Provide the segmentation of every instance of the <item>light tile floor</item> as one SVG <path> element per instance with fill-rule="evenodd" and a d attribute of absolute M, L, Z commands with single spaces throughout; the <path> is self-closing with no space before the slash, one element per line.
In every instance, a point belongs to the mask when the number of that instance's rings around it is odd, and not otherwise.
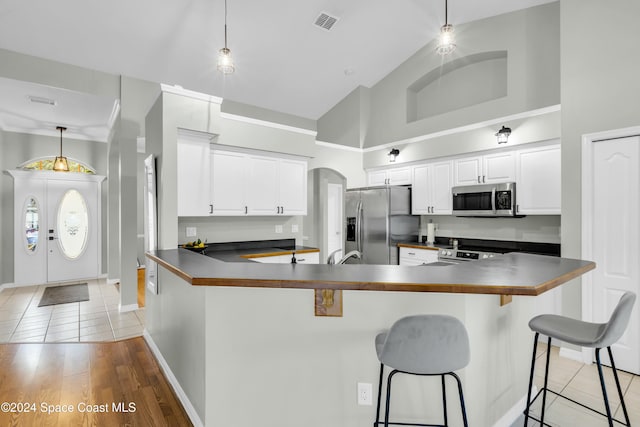
<path fill-rule="evenodd" d="M 605 409 L 596 364 L 586 364 L 559 356 L 559 351 L 558 347 L 552 347 L 551 352 L 548 388 L 604 413 Z M 574 427 L 608 426 L 607 419 L 564 399 L 559 398 L 552 394 L 547 394 L 547 401 L 545 413 L 545 422 L 553 426 Z M 618 371 L 620 381 L 631 425 L 640 425 L 640 376 L 633 375 L 623 371 Z M 624 415 L 619 400 L 611 368 L 605 367 L 604 373 L 609 403 L 616 419 L 624 421 Z M 545 355 L 546 345 L 539 343 L 538 347 L 534 382 L 538 388 L 542 387 L 544 379 Z M 539 419 L 542 397 L 539 397 L 534 406 L 533 412 Z M 525 418 L 521 417 L 512 427 L 522 426 Z M 539 423 L 530 420 L 528 426 L 539 426 Z"/>
<path fill-rule="evenodd" d="M 61 304 L 52 306 L 38 307 L 39 302 L 46 287 L 55 285 L 38 285 L 25 287 L 7 288 L 0 291 L 0 343 L 15 342 L 90 342 L 115 341 L 142 335 L 144 327 L 144 309 L 122 313 L 118 311 L 119 299 L 119 292 L 115 285 L 106 283 L 105 279 L 87 280 L 90 300 L 85 302 Z"/>

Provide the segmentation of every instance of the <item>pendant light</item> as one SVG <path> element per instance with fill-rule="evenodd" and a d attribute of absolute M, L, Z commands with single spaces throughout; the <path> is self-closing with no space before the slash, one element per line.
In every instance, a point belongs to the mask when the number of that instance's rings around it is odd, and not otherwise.
<path fill-rule="evenodd" d="M 443 56 L 452 53 L 456 47 L 453 26 L 448 23 L 448 0 L 445 0 L 445 25 L 442 25 L 438 41 L 438 45 L 436 47 L 436 52 Z"/>
<path fill-rule="evenodd" d="M 69 168 L 67 158 L 62 155 L 62 132 L 68 129 L 65 127 L 59 126 L 55 128 L 60 131 L 60 155 L 56 156 L 53 167 L 53 170 L 59 172 L 68 172 Z"/>
<path fill-rule="evenodd" d="M 231 74 L 234 72 L 235 68 L 231 54 L 231 52 L 227 46 L 227 1 L 225 0 L 224 23 L 224 40 L 225 38 L 224 48 L 220 49 L 218 57 L 217 69 L 224 74 Z"/>

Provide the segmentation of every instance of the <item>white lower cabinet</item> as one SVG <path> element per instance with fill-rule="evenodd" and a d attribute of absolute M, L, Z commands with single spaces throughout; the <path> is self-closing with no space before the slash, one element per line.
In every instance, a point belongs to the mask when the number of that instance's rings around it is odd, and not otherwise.
<path fill-rule="evenodd" d="M 438 261 L 438 250 L 400 247 L 399 265 L 415 266 L 433 263 Z"/>
<path fill-rule="evenodd" d="M 260 257 L 250 258 L 253 261 L 263 263 L 291 263 L 292 257 L 291 253 L 285 255 L 263 256 Z M 297 254 L 295 255 L 297 263 L 302 264 L 319 264 L 319 252 L 304 252 L 306 253 Z"/>

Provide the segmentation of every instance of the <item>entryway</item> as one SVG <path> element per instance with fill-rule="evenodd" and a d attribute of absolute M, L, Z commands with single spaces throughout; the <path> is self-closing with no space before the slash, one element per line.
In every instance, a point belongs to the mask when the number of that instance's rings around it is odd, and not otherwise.
<path fill-rule="evenodd" d="M 8 172 L 14 179 L 14 285 L 36 284 L 95 278 L 101 273 L 101 184 L 104 176 L 76 173 L 13 170 Z"/>
<path fill-rule="evenodd" d="M 605 323 L 624 291 L 632 291 L 640 295 L 640 174 L 640 128 L 635 128 L 589 135 L 583 138 L 583 157 L 582 226 L 583 258 L 595 261 L 597 268 L 583 279 L 583 320 Z M 628 328 L 622 337 L 612 348 L 615 354 L 616 368 L 640 375 L 640 304 L 636 303 Z M 587 359 L 593 357 L 588 350 L 584 352 Z"/>

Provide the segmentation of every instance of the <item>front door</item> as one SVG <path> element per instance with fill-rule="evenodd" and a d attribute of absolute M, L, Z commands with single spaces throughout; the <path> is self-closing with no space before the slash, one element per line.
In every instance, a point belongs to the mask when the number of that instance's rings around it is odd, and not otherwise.
<path fill-rule="evenodd" d="M 593 212 L 592 251 L 597 267 L 592 273 L 593 293 L 593 322 L 602 323 L 608 320 L 620 297 L 626 291 L 640 292 L 640 228 L 640 204 L 638 196 L 640 192 L 639 170 L 640 166 L 640 136 L 629 137 L 593 142 Z M 636 302 L 628 328 L 620 340 L 612 346 L 617 368 L 640 375 L 640 304 Z"/>
<path fill-rule="evenodd" d="M 47 282 L 54 282 L 98 277 L 99 272 L 100 256 L 99 247 L 100 243 L 99 214 L 99 184 L 94 181 L 47 180 L 47 226 L 46 233 L 42 233 L 47 240 Z"/>

